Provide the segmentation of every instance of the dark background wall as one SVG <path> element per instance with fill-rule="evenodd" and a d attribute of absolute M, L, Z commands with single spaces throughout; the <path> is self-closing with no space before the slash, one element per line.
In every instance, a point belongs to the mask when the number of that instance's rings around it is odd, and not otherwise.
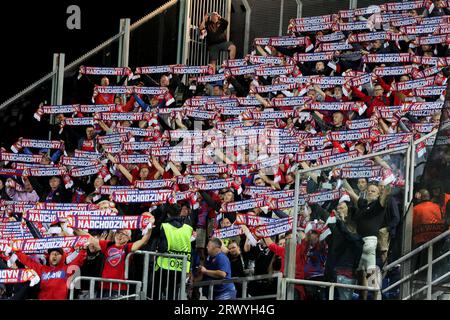
<path fill-rule="evenodd" d="M 0 104 L 52 70 L 53 53 L 61 52 L 66 54 L 66 65 L 118 32 L 120 18 L 131 18 L 131 24 L 166 2 L 166 0 L 129 0 L 123 3 L 103 0 L 64 0 L 48 1 L 14 1 L 2 2 L 0 25 L 2 44 L 2 76 L 0 80 Z M 158 47 L 169 48 L 163 57 L 171 63 L 175 62 L 176 56 L 176 25 L 178 18 L 175 8 L 162 17 L 157 18 L 148 25 L 144 25 L 133 34 L 130 45 L 133 53 L 130 57 L 130 64 L 165 63 L 164 59 L 157 60 L 154 55 Z M 50 98 L 51 84 L 50 80 L 30 94 L 15 103 L 0 111 L 0 140 L 2 145 L 8 148 L 19 136 L 41 138 L 46 138 L 45 125 L 37 123 L 33 118 L 33 114 L 40 102 Z M 88 61 L 85 65 L 104 66 L 112 66 L 117 64 L 117 44 L 113 44 Z M 81 10 L 81 30 L 69 30 L 65 24 L 69 16 L 66 12 L 69 5 L 78 5 Z M 65 74 L 65 103 L 69 103 L 72 88 L 71 79 L 77 79 L 75 74 Z M 161 34 L 156 32 L 159 22 L 168 31 L 163 40 Z"/>

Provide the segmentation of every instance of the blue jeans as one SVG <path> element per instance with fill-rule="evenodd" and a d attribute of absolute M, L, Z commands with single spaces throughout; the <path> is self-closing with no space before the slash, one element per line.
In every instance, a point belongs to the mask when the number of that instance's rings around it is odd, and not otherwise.
<path fill-rule="evenodd" d="M 338 286 L 337 290 L 339 294 L 339 300 L 352 300 L 353 291 L 355 291 L 353 289 L 343 288 L 339 288 Z M 337 283 L 352 285 L 354 285 L 357 283 L 356 279 L 349 278 L 345 276 L 341 275 L 337 275 Z"/>
<path fill-rule="evenodd" d="M 214 300 L 235 300 L 236 298 L 236 290 L 229 290 L 227 291 L 226 291 L 214 296 Z"/>

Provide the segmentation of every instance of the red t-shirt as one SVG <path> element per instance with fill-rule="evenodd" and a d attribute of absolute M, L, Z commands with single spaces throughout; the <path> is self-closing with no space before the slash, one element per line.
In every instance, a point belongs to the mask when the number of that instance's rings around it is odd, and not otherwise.
<path fill-rule="evenodd" d="M 123 246 L 118 246 L 113 243 L 113 241 L 104 240 L 100 240 L 99 244 L 101 248 L 101 251 L 105 257 L 102 273 L 102 278 L 106 278 L 124 280 L 125 270 L 125 260 L 127 255 L 131 250 L 133 243 L 128 243 Z M 103 288 L 104 292 L 108 292 L 110 285 L 109 283 L 104 283 Z M 119 286 L 118 284 L 113 284 L 112 290 L 118 290 Z M 126 290 L 126 286 L 121 284 L 121 290 Z"/>

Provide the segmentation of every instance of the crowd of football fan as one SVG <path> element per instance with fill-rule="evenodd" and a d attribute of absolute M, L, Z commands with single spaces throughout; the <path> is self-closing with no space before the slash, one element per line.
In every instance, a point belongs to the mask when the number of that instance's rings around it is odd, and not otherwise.
<path fill-rule="evenodd" d="M 291 238 L 295 176 L 295 171 L 355 158 L 375 152 L 404 146 L 437 128 L 448 119 L 448 110 L 444 108 L 445 86 L 448 78 L 450 21 L 448 0 L 395 3 L 343 11 L 337 14 L 291 20 L 287 37 L 255 38 L 252 52 L 240 59 L 227 59 L 223 64 L 191 67 L 181 65 L 129 68 L 80 68 L 80 81 L 92 82 L 94 88 L 93 101 L 77 101 L 80 105 L 40 106 L 34 117 L 49 126 L 52 141 L 48 148 L 41 148 L 40 140 L 19 138 L 10 150 L 1 150 L 0 196 L 3 219 L 1 223 L 0 296 L 6 299 L 68 299 L 67 279 L 75 266 L 80 266 L 82 276 L 125 279 L 125 257 L 136 250 L 188 254 L 189 299 L 199 299 L 199 287 L 189 287 L 195 282 L 284 272 L 286 240 Z M 389 262 L 400 256 L 404 212 L 405 158 L 403 152 L 353 161 L 301 174 L 295 278 L 370 286 L 368 278 Z M 434 181 L 416 192 L 414 215 L 413 246 L 423 244 L 448 229 L 448 184 Z M 99 221 L 105 216 L 142 216 L 147 223 L 135 228 L 85 229 L 62 214 L 74 215 L 82 210 Z M 206 15 L 201 27 L 214 63 L 221 50 L 230 50 L 230 57 L 234 58 L 236 47 L 215 33 L 224 33 L 228 23 L 217 14 Z M 24 238 L 46 239 L 51 237 L 75 238 L 76 245 L 51 248 L 40 252 L 26 249 Z M 295 299 L 327 299 L 327 290 L 320 287 L 297 285 Z M 241 285 L 228 283 L 214 286 L 214 299 L 233 299 L 241 295 Z M 274 294 L 278 288 L 272 279 L 249 283 L 248 295 Z M 417 146 L 417 159 L 426 159 L 434 142 L 432 138 Z M 447 173 L 450 154 L 447 144 L 440 147 L 439 159 L 442 170 Z M 132 259 L 130 279 L 141 280 L 142 260 Z M 336 294 L 340 300 L 354 299 L 358 292 L 340 288 Z M 171 270 L 167 260 L 161 258 L 156 263 L 159 268 Z M 112 87 L 112 70 L 123 77 Z M 110 296 L 122 294 L 116 283 Z M 359 292 L 360 299 L 367 299 L 368 292 Z M 138 200 L 147 195 L 159 200 Z M 44 221 L 45 215 L 58 217 Z M 80 296 L 89 288 L 82 286 Z"/>

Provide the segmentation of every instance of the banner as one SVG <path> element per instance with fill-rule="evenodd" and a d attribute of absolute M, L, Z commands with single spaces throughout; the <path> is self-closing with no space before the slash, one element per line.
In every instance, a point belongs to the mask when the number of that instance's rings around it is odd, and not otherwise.
<path fill-rule="evenodd" d="M 84 246 L 87 242 L 90 236 L 72 236 L 70 237 L 56 237 L 48 238 L 34 239 L 14 240 L 12 243 L 12 247 L 14 251 L 21 251 L 28 254 L 33 253 L 43 253 L 50 249 L 61 248 L 69 248 L 80 247 Z"/>

